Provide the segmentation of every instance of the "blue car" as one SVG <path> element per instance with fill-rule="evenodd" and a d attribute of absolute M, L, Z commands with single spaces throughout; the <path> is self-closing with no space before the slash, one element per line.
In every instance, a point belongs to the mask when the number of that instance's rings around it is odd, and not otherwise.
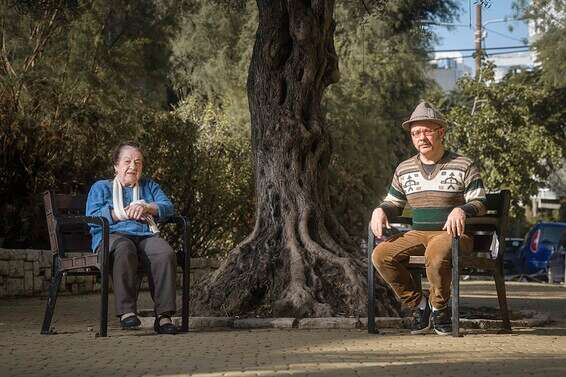
<path fill-rule="evenodd" d="M 521 266 L 521 271 L 523 275 L 538 276 L 547 276 L 549 269 L 549 262 L 553 256 L 558 253 L 562 253 L 565 247 L 564 243 L 566 238 L 566 223 L 550 222 L 543 222 L 535 225 L 530 229 L 526 236 L 522 246 L 519 252 L 519 259 Z"/>
<path fill-rule="evenodd" d="M 521 270 L 520 255 L 521 247 L 523 243 L 523 238 L 505 238 L 505 250 L 503 262 L 504 268 L 504 272 L 505 276 L 516 276 L 521 274 Z"/>

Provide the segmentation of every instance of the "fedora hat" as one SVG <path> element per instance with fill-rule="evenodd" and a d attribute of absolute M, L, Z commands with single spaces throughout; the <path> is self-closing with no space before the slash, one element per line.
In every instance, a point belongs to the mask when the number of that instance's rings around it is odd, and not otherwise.
<path fill-rule="evenodd" d="M 413 123 L 420 121 L 429 121 L 437 124 L 443 127 L 446 127 L 446 123 L 442 114 L 429 103 L 425 101 L 421 101 L 416 107 L 408 120 L 402 123 L 403 128 L 408 131 Z"/>

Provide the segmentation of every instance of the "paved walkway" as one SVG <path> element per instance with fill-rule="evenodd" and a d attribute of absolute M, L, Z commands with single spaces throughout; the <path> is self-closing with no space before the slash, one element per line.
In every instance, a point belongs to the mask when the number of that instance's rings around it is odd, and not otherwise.
<path fill-rule="evenodd" d="M 96 338 L 89 327 L 97 328 L 98 296 L 59 297 L 55 324 L 58 334 L 50 336 L 39 335 L 45 300 L 36 298 L 0 300 L 0 376 L 176 376 L 212 377 L 217 376 L 339 376 L 401 376 L 405 377 L 446 376 L 566 376 L 566 287 L 529 283 L 508 283 L 508 289 L 512 310 L 527 309 L 548 312 L 557 323 L 541 328 L 517 329 L 510 336 L 472 329 L 462 338 L 440 337 L 435 335 L 411 336 L 404 330 L 389 330 L 381 335 L 370 335 L 364 330 L 236 330 L 195 332 L 174 336 L 156 336 L 149 330 L 125 332 L 118 329 L 116 321 L 112 320 L 108 338 Z M 493 283 L 472 281 L 462 283 L 463 306 L 496 305 Z"/>

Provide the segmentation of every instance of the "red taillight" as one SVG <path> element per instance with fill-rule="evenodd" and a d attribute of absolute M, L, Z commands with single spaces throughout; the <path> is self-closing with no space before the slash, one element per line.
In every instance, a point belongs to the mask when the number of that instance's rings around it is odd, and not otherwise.
<path fill-rule="evenodd" d="M 536 253 L 537 252 L 539 240 L 541 232 L 539 228 L 538 230 L 535 231 L 532 237 L 530 245 L 530 250 L 532 253 Z"/>

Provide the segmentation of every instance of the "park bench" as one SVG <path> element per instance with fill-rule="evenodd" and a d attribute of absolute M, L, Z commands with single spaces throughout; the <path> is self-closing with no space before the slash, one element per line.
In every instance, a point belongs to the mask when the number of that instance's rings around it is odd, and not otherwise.
<path fill-rule="evenodd" d="M 107 219 L 103 217 L 84 216 L 87 196 L 62 194 L 48 191 L 43 195 L 52 255 L 52 279 L 49 289 L 47 303 L 42 327 L 41 334 L 50 334 L 50 326 L 54 311 L 59 287 L 63 276 L 73 276 L 96 275 L 100 276 L 100 292 L 101 296 L 100 315 L 100 327 L 97 335 L 103 337 L 107 336 L 108 306 L 109 254 L 109 224 Z M 189 283 L 190 253 L 188 247 L 188 223 L 186 218 L 182 216 L 176 216 L 169 219 L 166 223 L 177 224 L 181 237 L 180 244 L 181 250 L 177 251 L 177 264 L 182 267 L 183 272 L 182 281 L 182 314 L 181 332 L 188 332 L 189 294 Z M 102 248 L 98 253 L 91 253 L 91 239 L 88 223 L 102 226 Z M 75 257 L 66 256 L 71 252 L 90 252 L 86 255 Z"/>
<path fill-rule="evenodd" d="M 459 239 L 454 237 L 452 243 L 452 266 L 459 266 L 452 269 L 452 288 L 451 297 L 452 319 L 452 336 L 460 336 L 459 327 L 459 283 L 461 274 L 490 276 L 494 276 L 502 322 L 502 332 L 511 332 L 511 328 L 505 288 L 505 282 L 503 272 L 503 261 L 508 222 L 510 201 L 510 192 L 506 189 L 499 192 L 487 194 L 487 213 L 483 216 L 466 219 L 466 232 L 474 237 L 474 249 L 470 255 L 460 255 L 459 244 Z M 375 322 L 375 302 L 374 269 L 372 262 L 372 253 L 375 246 L 375 236 L 368 225 L 368 333 L 378 333 Z M 409 269 L 415 282 L 420 283 L 425 267 L 425 256 L 411 256 L 409 260 Z M 494 233 L 497 237 L 498 243 L 497 257 L 493 258 L 489 248 Z M 388 221 L 391 223 L 412 224 L 411 218 L 405 217 L 398 217 Z"/>

